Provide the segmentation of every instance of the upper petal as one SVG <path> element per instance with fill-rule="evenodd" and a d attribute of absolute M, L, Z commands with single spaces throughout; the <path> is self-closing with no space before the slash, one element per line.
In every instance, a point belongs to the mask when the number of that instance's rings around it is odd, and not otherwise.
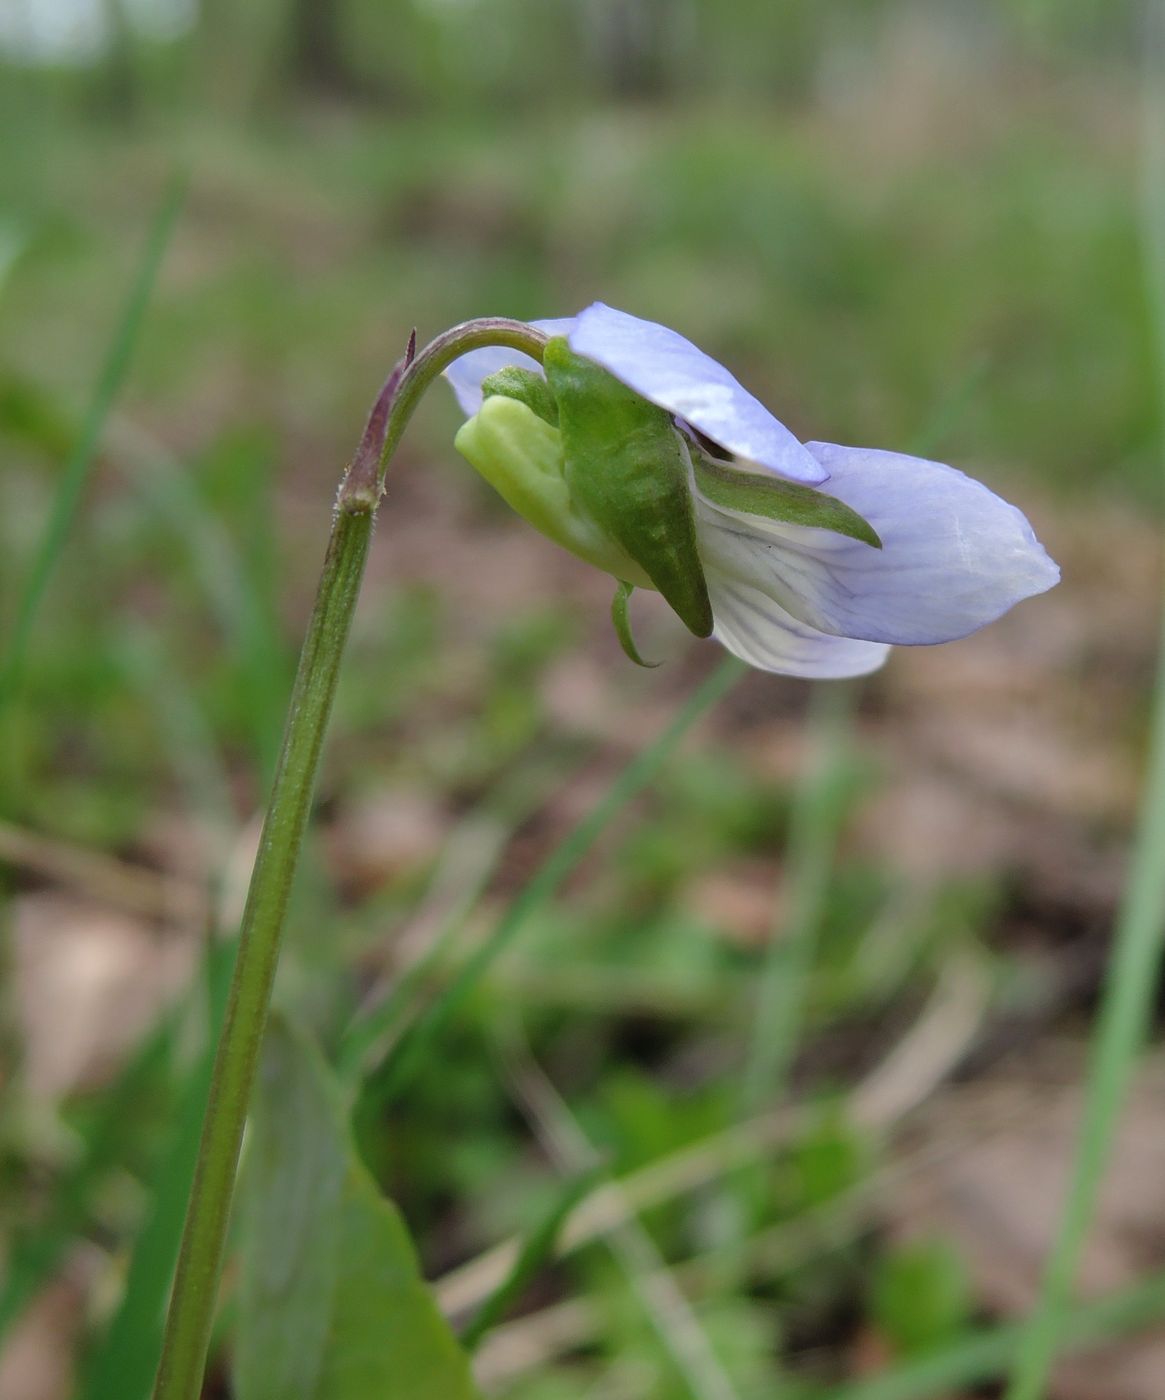
<path fill-rule="evenodd" d="M 481 383 L 486 377 L 508 366 L 518 366 L 541 372 L 541 366 L 531 357 L 522 352 L 503 346 L 486 346 L 466 353 L 446 368 L 443 375 L 450 384 L 461 408 L 468 417 L 478 412 L 482 401 Z M 551 336 L 566 335 L 575 324 L 575 318 L 533 320 L 529 324 Z"/>
<path fill-rule="evenodd" d="M 786 428 L 722 366 L 675 331 L 596 302 L 581 313 L 567 334 L 572 350 L 598 364 L 640 395 L 684 420 L 730 452 L 798 481 L 816 485 L 826 479 L 827 471 Z"/>
<path fill-rule="evenodd" d="M 796 620 L 764 593 L 709 569 L 705 574 L 715 621 L 714 636 L 732 653 L 754 667 L 771 672 L 813 679 L 835 679 L 866 674 L 882 666 L 890 647 L 881 644 L 828 635 Z"/>
<path fill-rule="evenodd" d="M 824 491 L 842 500 L 869 521 L 883 541 L 882 549 L 815 527 L 793 526 L 719 508 L 696 494 L 698 542 L 706 567 L 759 590 L 812 627 L 840 636 L 894 644 L 938 643 L 959 638 L 996 619 L 1021 599 L 1046 591 L 1059 580 L 1059 570 L 1039 543 L 1023 514 L 979 483 L 950 467 L 897 453 L 811 442 L 807 447 L 830 476 Z"/>

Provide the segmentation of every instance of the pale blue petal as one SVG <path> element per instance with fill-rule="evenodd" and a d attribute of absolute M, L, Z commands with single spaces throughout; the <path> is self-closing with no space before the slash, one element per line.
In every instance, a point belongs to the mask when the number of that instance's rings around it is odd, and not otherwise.
<path fill-rule="evenodd" d="M 722 366 L 673 330 L 596 302 L 581 313 L 568 336 L 571 349 L 601 366 L 633 390 L 688 423 L 731 453 L 802 483 L 818 484 L 828 475 L 807 449 Z"/>
<path fill-rule="evenodd" d="M 885 645 L 827 635 L 796 620 L 764 593 L 707 569 L 706 577 L 715 623 L 713 635 L 735 656 L 762 670 L 811 679 L 835 679 L 866 674 L 881 667 L 891 649 Z"/>
<path fill-rule="evenodd" d="M 698 544 L 705 567 L 760 591 L 811 627 L 839 636 L 895 644 L 928 644 L 957 639 L 996 619 L 1022 599 L 1046 591 L 1059 580 L 1059 570 L 1039 543 L 1024 515 L 978 482 L 947 466 L 890 452 L 810 442 L 809 449 L 830 475 L 823 490 L 848 504 L 872 524 L 883 542 L 882 550 L 821 528 L 788 525 L 718 508 L 696 494 Z"/>
<path fill-rule="evenodd" d="M 467 353 L 452 363 L 442 374 L 450 384 L 461 408 L 467 417 L 477 413 L 482 401 L 481 384 L 484 378 L 508 366 L 517 366 L 542 372 L 538 362 L 522 352 L 502 346 L 487 346 Z M 552 336 L 566 335 L 575 323 L 575 318 L 534 320 L 528 324 Z"/>

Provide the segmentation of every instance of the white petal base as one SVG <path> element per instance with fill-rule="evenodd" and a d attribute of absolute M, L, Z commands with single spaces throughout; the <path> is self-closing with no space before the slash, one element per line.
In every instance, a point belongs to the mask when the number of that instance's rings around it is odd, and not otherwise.
<path fill-rule="evenodd" d="M 715 620 L 714 636 L 728 650 L 751 666 L 771 672 L 811 679 L 837 679 L 867 674 L 881 667 L 889 653 L 889 645 L 827 635 L 793 618 L 762 592 L 708 570 L 706 577 Z"/>

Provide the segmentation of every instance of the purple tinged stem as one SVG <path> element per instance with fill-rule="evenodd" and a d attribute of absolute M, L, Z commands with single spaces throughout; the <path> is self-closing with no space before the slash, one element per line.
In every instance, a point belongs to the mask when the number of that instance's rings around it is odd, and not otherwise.
<path fill-rule="evenodd" d="M 411 332 L 404 356 L 394 365 L 377 396 L 370 412 L 364 432 L 341 486 L 340 503 L 366 498 L 375 488 L 394 399 L 402 379 L 415 358 L 416 332 L 415 327 Z"/>
<path fill-rule="evenodd" d="M 448 364 L 468 350 L 496 344 L 517 348 L 540 359 L 546 336 L 523 323 L 499 318 L 470 321 L 440 335 L 418 355 L 414 330 L 405 352 L 378 395 L 359 446 L 340 488 L 328 551 L 295 682 L 284 739 L 241 926 L 226 1021 L 218 1043 L 210 1095 L 166 1323 L 153 1400 L 198 1400 L 217 1301 L 241 1142 L 274 981 L 288 902 L 310 813 L 315 779 L 345 646 L 357 600 L 386 469 L 406 425 L 425 390 Z"/>
<path fill-rule="evenodd" d="M 540 361 L 548 336 L 527 324 L 507 318 L 480 318 L 458 325 L 436 337 L 417 355 L 415 329 L 410 336 L 405 354 L 390 373 L 372 409 L 363 438 L 341 486 L 337 501 L 338 509 L 354 512 L 375 510 L 383 490 L 386 469 L 417 404 L 431 383 L 449 364 L 472 349 L 498 345 L 517 349 Z"/>

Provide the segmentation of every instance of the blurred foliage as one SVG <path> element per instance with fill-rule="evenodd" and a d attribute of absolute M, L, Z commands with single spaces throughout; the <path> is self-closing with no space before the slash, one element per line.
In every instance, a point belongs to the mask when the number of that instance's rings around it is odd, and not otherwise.
<path fill-rule="evenodd" d="M 374 1394 L 416 1396 L 418 1400 L 474 1400 L 467 1361 L 418 1276 L 416 1256 L 398 1211 L 377 1194 L 348 1139 L 343 1096 L 312 1048 L 276 1019 L 265 1040 L 263 1068 L 252 1121 L 254 1140 L 248 1171 L 249 1205 L 240 1287 L 240 1345 L 234 1362 L 239 1400 L 359 1400 Z"/>
<path fill-rule="evenodd" d="M 971 1284 L 957 1251 L 941 1240 L 918 1241 L 883 1256 L 873 1279 L 871 1306 L 873 1316 L 896 1346 L 908 1354 L 932 1349 L 954 1338 L 967 1324 L 971 1310 Z"/>
<path fill-rule="evenodd" d="M 1131 143 L 1137 33 L 1132 6 L 1100 0 L 998 0 L 987 4 L 785 0 L 341 0 L 205 0 L 194 23 L 160 39 L 121 15 L 100 62 L 0 65 L 0 446 L 0 625 L 8 628 L 155 197 L 176 164 L 190 172 L 189 200 L 87 500 L 46 599 L 20 696 L 0 714 L 0 817 L 54 839 L 223 887 L 269 775 L 336 477 L 376 387 L 417 321 L 423 336 L 474 314 L 563 315 L 598 297 L 677 326 L 723 359 L 801 435 L 908 449 L 933 411 L 951 408 L 938 452 L 1022 496 L 1159 506 L 1148 326 L 1139 279 Z M 362 1068 L 353 1125 L 365 1164 L 400 1205 L 429 1276 L 555 1217 L 565 1189 L 505 1076 L 494 1031 L 517 1008 L 535 1054 L 620 1182 L 711 1140 L 734 1122 L 754 991 L 780 912 L 797 764 L 754 756 L 757 727 L 800 724 L 802 689 L 769 682 L 679 756 L 484 979 L 402 1102 L 386 1103 L 374 1055 Z M 810 1111 L 792 1140 L 757 1153 L 747 1182 L 727 1166 L 642 1213 L 650 1241 L 688 1280 L 709 1345 L 742 1395 L 803 1394 L 845 1374 L 867 1326 L 902 1356 L 944 1345 L 974 1311 L 962 1262 L 944 1244 L 889 1245 L 844 1206 L 880 1173 L 880 1144 L 852 1121 L 845 1089 L 912 1016 L 954 951 L 986 952 L 1008 893 L 993 875 L 914 890 L 900 871 L 870 868 L 844 846 L 825 897 L 789 1095 Z M 410 839 L 481 815 L 504 780 L 587 754 L 586 772 L 519 817 L 499 803 L 503 862 L 414 989 L 419 1005 L 439 997 L 601 781 L 643 743 L 623 711 L 687 688 L 693 669 L 677 661 L 662 693 L 601 652 L 613 692 L 588 710 L 587 676 L 564 668 L 602 645 L 604 617 L 552 592 L 548 563 L 524 601 L 464 609 L 466 574 L 483 594 L 513 566 L 503 511 L 450 452 L 452 409 L 438 403 L 417 417 L 391 485 L 374 572 L 356 626 L 320 795 L 324 831 L 384 793 L 426 793 L 401 823 Z M 8 1323 L 80 1239 L 102 1265 L 77 1348 L 109 1371 L 101 1347 L 161 1172 L 173 1178 L 175 1124 L 198 1106 L 207 980 L 108 1081 L 30 1103 L 19 1072 L 4 1076 L 0 1219 L 13 1238 L 0 1316 Z M 397 972 L 394 935 L 431 915 L 439 839 L 369 873 L 319 839 L 297 895 L 281 1000 L 333 1049 L 350 1009 Z M 634 1282 L 593 1240 L 533 1280 L 510 1315 L 581 1299 L 585 1325 L 532 1376 L 509 1372 L 499 1392 L 520 1400 L 690 1394 Z M 844 774 L 843 828 L 883 778 L 861 758 Z M 726 868 L 753 902 L 730 908 L 700 884 Z M 797 1227 L 794 1244 L 749 1262 L 770 1231 Z"/>

